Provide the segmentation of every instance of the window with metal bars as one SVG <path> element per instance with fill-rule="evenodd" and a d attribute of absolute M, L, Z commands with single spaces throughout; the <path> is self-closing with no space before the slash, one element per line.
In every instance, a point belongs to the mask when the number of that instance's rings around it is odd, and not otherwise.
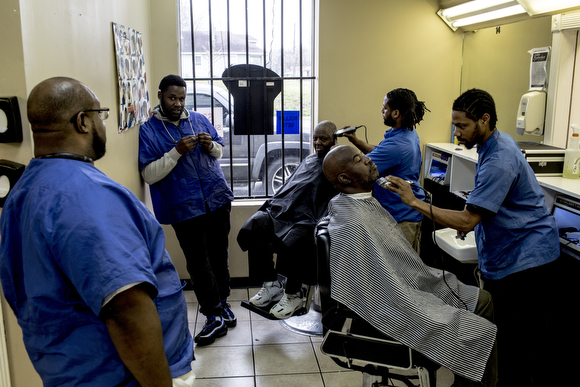
<path fill-rule="evenodd" d="M 314 84 L 314 30 L 315 25 L 314 0 L 180 0 L 180 33 L 181 75 L 188 83 L 186 108 L 206 114 L 225 142 L 224 154 L 220 162 L 227 181 L 238 199 L 272 196 L 295 170 L 301 161 L 312 152 L 312 134 L 314 124 L 311 119 Z"/>

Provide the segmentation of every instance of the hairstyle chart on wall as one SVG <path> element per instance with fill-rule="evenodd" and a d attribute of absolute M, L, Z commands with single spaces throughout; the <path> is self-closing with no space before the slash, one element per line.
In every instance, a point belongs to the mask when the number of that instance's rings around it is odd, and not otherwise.
<path fill-rule="evenodd" d="M 142 34 L 135 30 L 113 22 L 113 31 L 114 35 L 118 74 L 119 92 L 119 133 L 123 132 L 128 129 L 138 124 L 145 122 L 150 116 L 151 111 L 149 101 L 149 97 L 147 89 L 147 81 L 143 51 L 143 47 Z"/>

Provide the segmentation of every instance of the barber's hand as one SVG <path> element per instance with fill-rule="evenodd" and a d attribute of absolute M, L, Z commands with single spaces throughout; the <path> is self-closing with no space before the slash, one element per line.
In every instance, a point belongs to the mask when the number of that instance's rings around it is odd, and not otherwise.
<path fill-rule="evenodd" d="M 184 137 L 180 139 L 179 143 L 176 146 L 176 150 L 182 155 L 187 153 L 193 149 L 197 147 L 198 137 L 194 135 L 190 135 Z"/>
<path fill-rule="evenodd" d="M 354 132 L 347 133 L 343 133 L 340 137 L 344 137 L 348 139 L 351 142 L 353 142 L 357 140 L 356 131 L 352 131 Z M 340 129 L 344 129 L 350 127 L 350 125 L 348 125 L 343 127 Z"/>
<path fill-rule="evenodd" d="M 213 148 L 213 142 L 211 137 L 209 133 L 204 132 L 200 132 L 197 136 L 197 141 L 199 145 L 204 147 L 206 149 L 204 150 L 209 150 Z"/>
<path fill-rule="evenodd" d="M 386 186 L 389 190 L 398 194 L 399 194 L 403 203 L 410 206 L 411 204 L 416 198 L 413 192 L 409 183 L 405 180 L 401 178 L 393 176 L 385 176 L 386 180 L 392 183 L 392 184 Z"/>

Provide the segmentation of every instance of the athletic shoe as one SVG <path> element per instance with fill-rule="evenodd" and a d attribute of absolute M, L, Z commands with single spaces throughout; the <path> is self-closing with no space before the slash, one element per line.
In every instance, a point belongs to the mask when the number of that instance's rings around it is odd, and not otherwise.
<path fill-rule="evenodd" d="M 253 305 L 259 307 L 266 306 L 273 302 L 278 301 L 281 299 L 284 293 L 284 290 L 281 283 L 278 280 L 274 281 L 265 282 L 259 292 L 251 298 L 250 298 L 249 302 Z"/>
<path fill-rule="evenodd" d="M 196 334 L 194 341 L 200 346 L 208 345 L 214 342 L 216 338 L 222 337 L 227 334 L 227 327 L 222 317 L 220 316 L 207 316 L 205 324 L 203 328 L 197 336 Z"/>
<path fill-rule="evenodd" d="M 237 322 L 237 319 L 230 307 L 230 304 L 225 301 L 227 300 L 222 300 L 221 303 L 222 307 L 222 311 L 221 315 L 224 321 L 228 328 L 232 328 L 236 326 Z"/>
<path fill-rule="evenodd" d="M 275 305 L 274 305 L 270 311 L 270 314 L 278 319 L 285 319 L 290 317 L 303 306 L 303 299 L 302 292 L 300 291 L 295 294 L 289 294 L 285 293 L 281 300 Z"/>

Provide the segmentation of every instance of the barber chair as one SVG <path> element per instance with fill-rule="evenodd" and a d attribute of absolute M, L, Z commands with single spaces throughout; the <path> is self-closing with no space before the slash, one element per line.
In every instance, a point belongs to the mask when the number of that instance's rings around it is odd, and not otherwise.
<path fill-rule="evenodd" d="M 391 381 L 397 380 L 410 387 L 427 387 L 436 385 L 435 372 L 440 366 L 426 358 L 422 355 L 390 337 L 384 335 L 346 307 L 330 298 L 330 239 L 327 227 L 328 221 L 323 221 L 318 224 L 316 232 L 316 240 L 318 259 L 318 286 L 323 317 L 322 322 L 324 333 L 324 338 L 321 347 L 322 352 L 332 358 L 334 362 L 342 367 L 363 372 L 363 387 L 380 386 L 392 386 Z"/>

